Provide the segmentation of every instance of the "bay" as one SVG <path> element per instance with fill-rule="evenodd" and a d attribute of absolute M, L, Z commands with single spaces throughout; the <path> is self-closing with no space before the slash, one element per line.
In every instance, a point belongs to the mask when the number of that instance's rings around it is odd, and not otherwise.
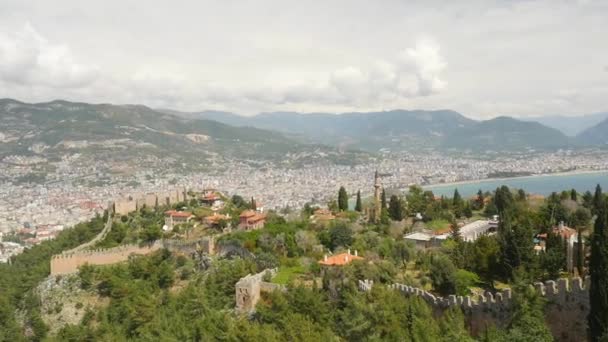
<path fill-rule="evenodd" d="M 492 179 L 468 182 L 445 184 L 440 184 L 424 186 L 424 190 L 431 190 L 437 196 L 444 196 L 451 197 L 457 188 L 462 197 L 470 197 L 476 194 L 480 188 L 484 192 L 488 191 L 492 192 L 502 185 L 517 189 L 523 189 L 528 193 L 538 194 L 546 196 L 554 192 L 560 192 L 564 190 L 576 189 L 580 193 L 587 191 L 593 192 L 598 183 L 604 189 L 608 189 L 608 171 L 602 172 L 575 173 L 555 174 L 511 178 L 501 179 Z"/>

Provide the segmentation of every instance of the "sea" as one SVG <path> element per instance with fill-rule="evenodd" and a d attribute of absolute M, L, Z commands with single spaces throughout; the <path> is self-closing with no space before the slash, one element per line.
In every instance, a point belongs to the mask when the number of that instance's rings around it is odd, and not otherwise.
<path fill-rule="evenodd" d="M 480 188 L 484 192 L 488 191 L 492 192 L 502 185 L 517 189 L 523 189 L 528 193 L 538 194 L 546 196 L 554 192 L 560 192 L 564 190 L 576 189 L 580 193 L 587 191 L 593 192 L 598 183 L 604 190 L 608 190 L 608 171 L 604 172 L 576 173 L 531 176 L 500 179 L 492 179 L 469 182 L 448 184 L 442 184 L 423 186 L 424 190 L 431 190 L 437 196 L 443 195 L 450 198 L 454 193 L 457 188 L 461 196 L 468 197 L 475 195 Z"/>

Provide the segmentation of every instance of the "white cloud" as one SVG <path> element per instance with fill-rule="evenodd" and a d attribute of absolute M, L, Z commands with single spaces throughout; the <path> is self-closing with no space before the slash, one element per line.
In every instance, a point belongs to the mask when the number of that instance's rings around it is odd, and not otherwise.
<path fill-rule="evenodd" d="M 425 96 L 440 92 L 446 87 L 446 82 L 440 78 L 442 71 L 446 68 L 447 64 L 440 54 L 440 47 L 436 42 L 428 38 L 422 38 L 417 41 L 415 47 L 406 49 L 401 58 L 405 72 L 412 71 L 416 74 L 417 81 L 415 94 L 421 96 Z"/>
<path fill-rule="evenodd" d="M 325 1 L 265 0 L 242 2 L 215 0 L 184 0 L 180 7 L 161 0 L 151 0 L 145 5 L 135 1 L 108 0 L 98 2 L 64 1 L 2 0 L 0 4 L 0 95 L 28 101 L 43 101 L 59 98 L 91 102 L 136 103 L 187 110 L 219 109 L 245 113 L 280 110 L 341 112 L 404 108 L 453 109 L 473 117 L 489 117 L 497 115 L 534 116 L 549 114 L 571 115 L 605 111 L 608 94 L 608 45 L 604 43 L 608 9 L 607 1 L 591 0 L 581 2 L 544 0 L 514 1 L 471 0 L 466 2 L 386 1 L 380 7 L 374 2 L 345 0 Z M 17 31 L 27 21 L 34 25 Z M 109 12 L 114 20 L 106 20 Z"/>
<path fill-rule="evenodd" d="M 28 22 L 21 30 L 12 34 L 0 33 L 0 80 L 18 85 L 55 87 L 60 88 L 77 88 L 91 84 L 98 76 L 97 67 L 76 63 L 68 46 L 62 45 L 54 45 L 49 42 L 34 29 Z"/>

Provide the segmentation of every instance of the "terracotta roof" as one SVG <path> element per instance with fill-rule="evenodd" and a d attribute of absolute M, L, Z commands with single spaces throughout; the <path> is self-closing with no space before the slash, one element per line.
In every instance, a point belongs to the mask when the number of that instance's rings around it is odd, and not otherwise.
<path fill-rule="evenodd" d="M 553 228 L 554 233 L 555 233 L 559 234 L 562 238 L 566 239 L 570 239 L 572 236 L 577 234 L 577 232 L 575 229 L 565 226 L 557 226 Z"/>
<path fill-rule="evenodd" d="M 240 215 L 241 218 L 245 218 L 252 217 L 256 215 L 256 212 L 252 210 L 244 210 Z"/>
<path fill-rule="evenodd" d="M 187 218 L 192 216 L 192 213 L 190 212 L 182 212 L 174 210 L 170 210 L 165 212 L 165 215 L 173 217 L 183 217 Z"/>
<path fill-rule="evenodd" d="M 332 255 L 334 256 L 329 256 L 318 262 L 319 264 L 329 266 L 342 266 L 347 264 L 354 260 L 362 260 L 365 258 L 355 255 L 354 255 L 347 253 L 340 253 L 342 254 Z"/>
<path fill-rule="evenodd" d="M 205 194 L 203 197 L 204 200 L 219 200 L 220 198 L 219 196 L 214 193 L 207 193 L 209 194 Z"/>
<path fill-rule="evenodd" d="M 229 218 L 228 216 L 220 214 L 214 213 L 214 215 L 208 216 L 204 218 L 204 221 L 209 224 L 216 224 L 220 222 L 218 221 L 224 220 L 228 220 Z"/>

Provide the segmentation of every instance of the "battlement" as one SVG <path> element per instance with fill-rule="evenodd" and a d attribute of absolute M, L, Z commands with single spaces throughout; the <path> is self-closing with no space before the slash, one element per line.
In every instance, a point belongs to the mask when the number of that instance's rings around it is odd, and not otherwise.
<path fill-rule="evenodd" d="M 146 255 L 162 248 L 162 241 L 157 241 L 152 244 L 140 246 L 135 244 L 125 245 L 107 249 L 87 250 L 80 251 L 56 255 L 51 258 L 50 265 L 50 271 L 51 275 L 66 274 L 77 272 L 79 267 L 85 264 L 96 265 L 106 265 L 126 261 L 130 255 L 135 254 Z"/>
<path fill-rule="evenodd" d="M 446 297 L 437 296 L 425 290 L 411 286 L 402 284 L 393 284 L 388 287 L 397 290 L 405 294 L 421 297 L 428 303 L 433 306 L 444 308 L 452 306 L 458 306 L 464 309 L 470 309 L 494 307 L 500 306 L 504 307 L 509 306 L 512 300 L 512 290 L 508 288 L 504 289 L 500 292 L 494 293 L 488 291 L 481 295 L 475 296 L 462 296 L 450 295 Z M 549 280 L 544 283 L 539 282 L 534 284 L 533 287 L 539 294 L 545 297 L 553 303 L 559 304 L 563 304 L 574 301 L 588 301 L 589 277 L 584 280 L 577 278 L 570 279 L 563 278 L 556 281 Z M 359 288 L 368 292 L 373 282 L 369 285 L 369 280 L 359 281 Z"/>
<path fill-rule="evenodd" d="M 73 250 L 52 256 L 50 264 L 51 271 L 51 275 L 75 273 L 79 267 L 85 264 L 96 265 L 106 265 L 126 261 L 133 254 L 146 255 L 154 252 L 160 249 L 165 248 L 173 252 L 184 253 L 191 253 L 198 249 L 209 254 L 213 254 L 214 248 L 214 239 L 211 237 L 206 237 L 199 240 L 193 241 L 171 240 L 158 240 L 150 244 L 141 245 L 135 244 L 131 244 L 123 245 L 112 248 L 88 250 Z"/>
<path fill-rule="evenodd" d="M 590 278 L 586 277 L 584 281 L 580 278 L 568 279 L 564 278 L 554 281 L 538 282 L 530 286 L 548 301 L 545 309 L 545 319 L 555 339 L 562 341 L 571 341 L 586 340 L 587 328 L 586 318 L 590 308 L 589 294 Z M 387 287 L 396 290 L 408 296 L 416 296 L 421 298 L 429 304 L 434 309 L 440 311 L 450 307 L 460 307 L 465 315 L 468 327 L 473 335 L 483 332 L 488 326 L 493 325 L 504 327 L 509 321 L 511 316 L 512 296 L 512 290 L 508 288 L 496 293 L 487 292 L 477 296 L 460 296 L 452 295 L 445 297 L 438 296 L 419 288 L 402 284 L 392 284 Z M 363 291 L 371 291 L 374 281 L 367 280 L 358 280 L 358 288 Z"/>
<path fill-rule="evenodd" d="M 186 189 L 181 188 L 177 188 L 172 190 L 154 192 L 152 193 L 141 193 L 129 195 L 119 199 L 114 202 L 115 212 L 119 215 L 127 215 L 130 213 L 140 209 L 145 205 L 146 207 L 153 208 L 157 206 L 170 205 L 184 201 L 187 199 L 187 194 Z"/>

